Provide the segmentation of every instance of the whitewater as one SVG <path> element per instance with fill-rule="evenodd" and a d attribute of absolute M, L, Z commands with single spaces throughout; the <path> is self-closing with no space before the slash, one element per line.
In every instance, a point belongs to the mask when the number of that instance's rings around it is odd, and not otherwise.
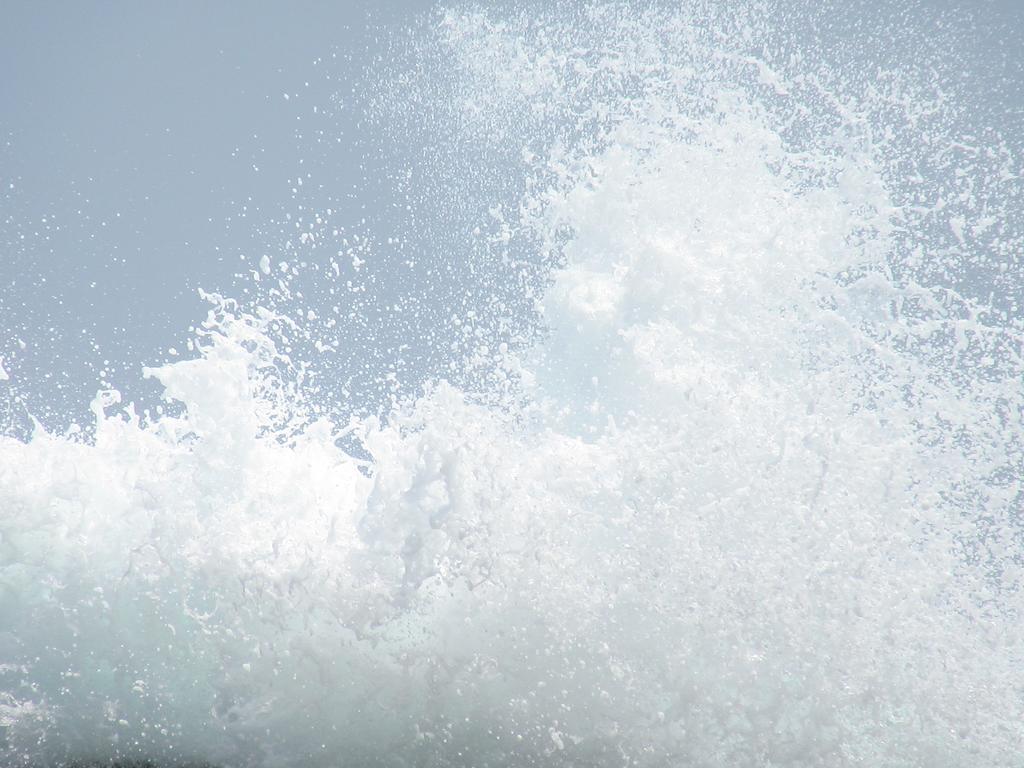
<path fill-rule="evenodd" d="M 381 125 L 439 125 L 453 154 L 500 156 L 515 192 L 467 231 L 470 265 L 452 295 L 474 284 L 472 307 L 443 297 L 429 339 L 446 375 L 380 372 L 386 408 L 350 408 L 315 369 L 358 319 L 360 295 L 351 284 L 373 266 L 374 246 L 311 216 L 296 239 L 323 268 L 304 277 L 277 253 L 253 268 L 247 296 L 208 292 L 210 310 L 181 359 L 139 371 L 163 388 L 163 407 L 142 409 L 108 388 L 97 393 L 89 423 L 0 438 L 0 763 L 13 768 L 116 759 L 231 767 L 428 766 L 1021 766 L 1024 759 L 1024 356 L 1021 153 L 1010 139 L 972 126 L 968 95 L 947 74 L 965 65 L 951 53 L 957 31 L 891 30 L 891 66 L 836 59 L 802 44 L 795 5 L 688 3 L 674 10 L 611 4 L 520 11 L 449 8 L 403 34 L 403 62 L 381 65 L 370 106 Z M 433 156 L 415 170 L 472 189 L 480 167 Z M 411 290 L 379 324 L 397 324 L 432 300 Z"/>

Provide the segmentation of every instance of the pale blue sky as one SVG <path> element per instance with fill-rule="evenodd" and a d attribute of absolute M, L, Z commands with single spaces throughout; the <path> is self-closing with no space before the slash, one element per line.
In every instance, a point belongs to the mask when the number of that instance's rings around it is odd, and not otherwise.
<path fill-rule="evenodd" d="M 103 359 L 115 361 L 112 383 L 123 387 L 138 376 L 138 364 L 157 361 L 169 345 L 181 345 L 189 327 L 206 313 L 195 288 L 226 289 L 240 266 L 238 256 L 274 246 L 270 223 L 292 209 L 292 182 L 311 142 L 299 136 L 311 104 L 328 105 L 330 97 L 375 54 L 374 29 L 399 25 L 430 10 L 430 2 L 373 3 L 304 1 L 286 3 L 4 2 L 0 16 L 0 212 L 0 356 L 32 401 L 31 412 L 56 424 L 91 395 Z M 333 151 L 332 162 L 339 177 L 358 176 L 359 156 L 346 145 Z M 131 370 L 119 376 L 121 361 Z M 283 94 L 302 96 L 286 102 Z"/>

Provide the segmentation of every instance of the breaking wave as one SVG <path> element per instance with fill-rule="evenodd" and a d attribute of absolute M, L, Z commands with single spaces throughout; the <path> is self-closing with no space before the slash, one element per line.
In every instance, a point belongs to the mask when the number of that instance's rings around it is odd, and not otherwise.
<path fill-rule="evenodd" d="M 943 83 L 945 39 L 916 34 L 918 59 L 899 49 L 892 68 L 830 64 L 774 6 L 668 12 L 611 5 L 555 14 L 445 11 L 406 39 L 410 65 L 380 86 L 374 114 L 396 126 L 422 119 L 449 136 L 448 170 L 473 190 L 474 168 L 458 166 L 459 152 L 499 155 L 515 191 L 467 234 L 479 300 L 473 308 L 443 306 L 426 337 L 439 363 L 418 382 L 380 375 L 392 397 L 383 411 L 342 416 L 307 372 L 356 321 L 351 278 L 369 256 L 357 237 L 329 250 L 330 227 L 317 218 L 299 244 L 320 243 L 320 287 L 349 285 L 349 298 L 299 310 L 287 268 L 265 261 L 253 276 L 277 287 L 244 304 L 215 295 L 187 359 L 144 371 L 165 389 L 165 407 L 142 412 L 107 389 L 92 403 L 96 427 L 0 439 L 0 752 L 9 766 L 118 758 L 240 766 L 1011 766 L 1024 754 L 1024 624 L 1021 588 L 1022 378 L 1020 157 L 995 134 L 972 133 L 965 94 Z"/>

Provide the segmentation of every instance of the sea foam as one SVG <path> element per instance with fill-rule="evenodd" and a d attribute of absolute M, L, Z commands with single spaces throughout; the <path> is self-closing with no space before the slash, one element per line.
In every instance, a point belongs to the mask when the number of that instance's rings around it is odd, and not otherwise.
<path fill-rule="evenodd" d="M 533 253 L 516 287 L 537 299 L 522 328 L 480 332 L 448 381 L 436 378 L 380 415 L 337 420 L 325 409 L 280 337 L 309 318 L 214 296 L 190 358 L 145 371 L 165 388 L 165 412 L 140 414 L 111 390 L 94 400 L 95 432 L 0 439 L 0 749 L 8 766 L 110 757 L 241 766 L 991 766 L 1016 764 L 1024 750 L 1024 633 L 1021 612 L 1022 329 L 1015 293 L 1020 284 L 1019 160 L 995 139 L 961 137 L 957 100 L 925 75 L 931 63 L 878 74 L 872 84 L 801 51 L 768 6 L 727 13 L 703 7 L 669 13 L 609 5 L 562 15 L 444 12 L 414 48 L 445 71 L 423 91 L 466 140 L 520 155 L 521 195 L 474 234 L 497 254 Z"/>

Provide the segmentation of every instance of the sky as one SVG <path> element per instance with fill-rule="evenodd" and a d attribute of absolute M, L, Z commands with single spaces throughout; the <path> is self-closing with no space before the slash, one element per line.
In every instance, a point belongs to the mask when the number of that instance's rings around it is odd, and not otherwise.
<path fill-rule="evenodd" d="M 182 345 L 207 307 L 196 288 L 227 291 L 265 253 L 276 255 L 282 246 L 281 222 L 296 208 L 296 178 L 316 161 L 333 200 L 348 200 L 345 217 L 354 222 L 395 192 L 374 184 L 365 146 L 381 126 L 361 123 L 358 109 L 335 109 L 326 124 L 323 109 L 358 84 L 361 70 L 382 54 L 379 32 L 429 18 L 435 4 L 421 0 L 379 3 L 315 1 L 241 4 L 200 2 L 28 2 L 5 0 L 0 31 L 0 221 L 0 360 L 19 388 L 20 404 L 6 403 L 8 428 L 16 410 L 57 429 L 83 410 L 100 382 L 123 389 L 137 386 L 139 365 L 158 363 Z M 1024 39 L 1024 5 L 1010 0 L 978 1 L 970 9 L 975 15 L 977 76 L 991 87 L 979 88 L 979 120 L 998 124 L 1007 105 L 1024 104 L 1024 83 L 1012 41 Z M 886 16 L 909 6 L 903 2 L 847 2 L 812 34 L 856 57 L 858 36 L 848 33 L 847 21 L 884 25 Z M 927 13 L 956 9 L 959 3 L 932 0 L 915 6 Z M 318 136 L 331 144 L 328 155 L 318 149 Z M 391 144 L 392 154 L 412 148 Z"/>
<path fill-rule="evenodd" d="M 24 390 L 34 416 L 55 425 L 90 397 L 100 370 L 116 386 L 122 360 L 135 378 L 140 362 L 157 362 L 206 311 L 196 288 L 224 289 L 239 270 L 240 257 L 275 246 L 265 229 L 292 205 L 294 180 L 311 143 L 302 137 L 311 104 L 325 105 L 375 55 L 373 31 L 430 12 L 429 3 L 305 2 L 281 4 L 185 3 L 123 2 L 5 2 L 0 35 L 0 180 L 0 352 L 9 374 L 35 380 Z M 347 139 L 330 157 L 334 172 L 342 179 L 359 175 L 360 156 L 345 149 L 355 125 L 334 125 L 334 133 Z"/>

